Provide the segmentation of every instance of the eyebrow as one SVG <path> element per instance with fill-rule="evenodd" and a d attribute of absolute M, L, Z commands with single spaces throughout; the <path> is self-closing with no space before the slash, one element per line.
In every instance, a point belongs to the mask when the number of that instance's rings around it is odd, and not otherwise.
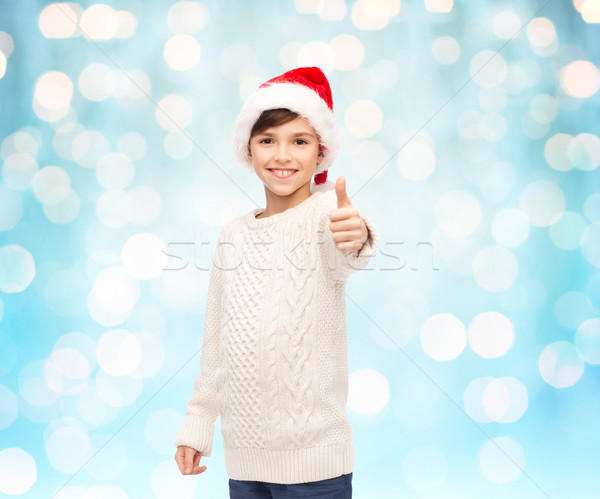
<path fill-rule="evenodd" d="M 304 136 L 315 138 L 315 135 L 309 132 L 300 132 L 292 134 L 293 137 Z M 275 136 L 277 134 L 270 132 L 268 132 L 264 131 L 266 132 L 261 132 L 257 135 Z"/>

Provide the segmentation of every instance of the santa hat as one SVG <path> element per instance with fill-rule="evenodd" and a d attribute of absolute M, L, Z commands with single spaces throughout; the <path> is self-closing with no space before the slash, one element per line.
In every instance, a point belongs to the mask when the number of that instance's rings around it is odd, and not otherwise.
<path fill-rule="evenodd" d="M 253 172 L 253 165 L 248 160 L 248 145 L 252 128 L 264 110 L 286 108 L 297 113 L 306 119 L 319 135 L 321 148 L 324 156 L 322 162 L 317 165 L 314 178 L 315 184 L 325 184 L 327 177 L 327 171 L 335 159 L 339 150 L 339 131 L 333 113 L 333 106 L 331 88 L 325 75 L 319 67 L 300 67 L 273 78 L 262 84 L 251 94 L 242 107 L 234 126 L 233 135 L 233 147 L 236 160 L 248 171 Z M 327 185 L 331 187 L 329 181 Z"/>

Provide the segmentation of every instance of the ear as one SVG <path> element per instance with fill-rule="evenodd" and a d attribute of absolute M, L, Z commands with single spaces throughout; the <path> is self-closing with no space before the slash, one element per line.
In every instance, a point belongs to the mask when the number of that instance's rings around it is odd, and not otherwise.
<path fill-rule="evenodd" d="M 252 162 L 252 156 L 250 147 L 248 144 L 247 151 L 247 158 L 249 162 Z"/>

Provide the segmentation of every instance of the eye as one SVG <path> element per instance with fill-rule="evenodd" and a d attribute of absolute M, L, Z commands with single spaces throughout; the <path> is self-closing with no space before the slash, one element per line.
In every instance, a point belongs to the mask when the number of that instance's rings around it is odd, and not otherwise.
<path fill-rule="evenodd" d="M 272 139 L 268 138 L 263 138 L 265 139 L 262 139 L 258 142 L 260 143 L 264 143 L 265 141 L 269 141 Z"/>
<path fill-rule="evenodd" d="M 309 143 L 303 139 L 298 139 L 296 140 L 305 144 Z"/>

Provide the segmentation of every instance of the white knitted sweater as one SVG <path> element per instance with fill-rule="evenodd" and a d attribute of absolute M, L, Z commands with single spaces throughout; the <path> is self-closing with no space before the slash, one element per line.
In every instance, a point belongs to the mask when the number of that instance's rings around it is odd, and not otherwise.
<path fill-rule="evenodd" d="M 354 466 L 354 446 L 352 429 L 346 411 L 348 381 L 345 279 L 365 266 L 377 249 L 379 237 L 370 220 L 363 216 L 370 237 L 360 251 L 343 252 L 336 249 L 329 228 L 329 212 L 338 206 L 335 190 L 316 192 L 295 207 L 262 219 L 254 218 L 265 209 L 256 209 L 225 224 L 220 233 L 210 276 L 199 375 L 195 381 L 193 393 L 187 405 L 186 416 L 175 439 L 175 446 L 187 445 L 210 457 L 216 417 L 220 416 L 227 473 L 233 479 L 288 483 L 297 483 L 327 479 L 351 472 Z"/>

